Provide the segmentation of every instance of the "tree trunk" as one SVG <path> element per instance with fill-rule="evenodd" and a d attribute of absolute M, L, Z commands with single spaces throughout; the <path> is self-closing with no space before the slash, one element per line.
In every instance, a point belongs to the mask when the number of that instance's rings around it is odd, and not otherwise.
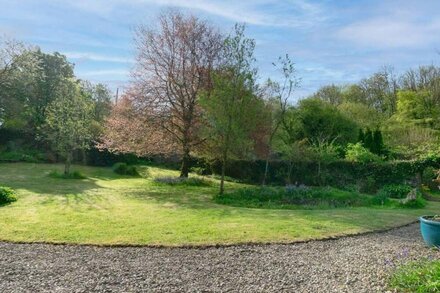
<path fill-rule="evenodd" d="M 269 160 L 271 153 L 269 150 L 267 157 L 266 155 L 265 168 L 262 184 L 264 187 L 266 184 L 267 177 L 268 173 L 269 165 Z"/>
<path fill-rule="evenodd" d="M 293 163 L 294 162 L 290 161 L 288 167 L 288 171 L 287 184 L 291 185 L 292 183 L 292 177 L 291 179 L 292 173 L 291 175 L 293 168 Z"/>
<path fill-rule="evenodd" d="M 416 174 L 416 186 L 417 190 L 422 190 L 421 185 L 422 187 L 423 175 L 424 170 L 422 169 L 423 170 L 419 170 Z"/>
<path fill-rule="evenodd" d="M 87 165 L 87 153 L 85 149 L 83 149 L 81 150 L 82 158 L 82 163 L 83 165 Z"/>
<path fill-rule="evenodd" d="M 67 175 L 71 174 L 70 173 L 70 169 L 71 165 L 72 156 L 71 152 L 69 152 L 66 157 L 65 164 L 64 174 Z"/>
<path fill-rule="evenodd" d="M 222 163 L 221 174 L 220 191 L 220 195 L 224 194 L 224 184 L 225 172 L 227 157 L 227 152 L 226 150 L 223 154 Z"/>
<path fill-rule="evenodd" d="M 318 185 L 320 186 L 322 185 L 321 174 L 321 161 L 318 161 Z"/>
<path fill-rule="evenodd" d="M 190 165 L 190 153 L 188 148 L 185 148 L 182 160 L 181 169 L 180 178 L 188 178 Z"/>

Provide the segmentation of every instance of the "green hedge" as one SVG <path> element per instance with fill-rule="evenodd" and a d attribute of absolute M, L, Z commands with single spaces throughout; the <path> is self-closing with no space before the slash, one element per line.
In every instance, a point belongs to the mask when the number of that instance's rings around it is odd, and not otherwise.
<path fill-rule="evenodd" d="M 436 158 L 419 161 L 391 161 L 387 162 L 363 164 L 350 162 L 342 160 L 322 165 L 321 168 L 321 173 L 318 177 L 318 163 L 300 162 L 293 165 L 290 184 L 299 183 L 307 185 L 328 185 L 342 187 L 346 187 L 352 185 L 360 186 L 362 192 L 374 192 L 381 187 L 388 184 L 401 184 L 414 179 L 417 173 L 422 171 L 426 168 L 431 166 L 436 168 L 440 168 L 440 159 Z M 226 167 L 226 175 L 248 183 L 254 183 L 258 184 L 262 182 L 264 172 L 265 162 L 260 160 L 254 161 L 235 160 L 228 163 Z M 267 183 L 275 185 L 283 185 L 288 183 L 286 179 L 287 175 L 288 166 L 287 162 L 281 161 L 270 162 L 268 178 Z M 220 174 L 221 166 L 220 162 L 213 162 L 209 167 L 211 172 L 215 174 Z"/>

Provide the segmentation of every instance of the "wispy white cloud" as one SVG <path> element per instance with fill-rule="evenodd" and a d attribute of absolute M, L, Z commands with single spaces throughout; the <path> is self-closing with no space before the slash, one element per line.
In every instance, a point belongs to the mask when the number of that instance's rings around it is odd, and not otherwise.
<path fill-rule="evenodd" d="M 79 77 L 118 85 L 122 80 L 129 81 L 129 71 L 133 61 L 129 57 L 133 53 L 131 28 L 140 22 L 154 25 L 154 17 L 164 8 L 175 7 L 208 19 L 224 31 L 231 27 L 232 22 L 246 22 L 248 26 L 247 36 L 257 39 L 256 55 L 262 79 L 276 75 L 270 62 L 278 56 L 287 53 L 295 60 L 303 86 L 296 94 L 300 96 L 309 94 L 323 84 L 352 82 L 367 76 L 385 64 L 393 65 L 399 70 L 405 70 L 411 67 L 440 62 L 436 49 L 440 49 L 440 19 L 436 16 L 440 10 L 440 1 L 388 0 L 337 1 L 321 0 L 110 0 L 28 0 L 12 1 L 0 0 L 3 14 L 0 18 L 0 33 L 8 33 L 27 42 L 41 46 L 44 51 L 65 51 L 69 59 L 76 63 L 76 72 Z"/>
<path fill-rule="evenodd" d="M 292 0 L 286 1 L 264 0 L 247 1 L 225 0 L 217 0 L 213 1 L 199 0 L 184 1 L 180 0 L 133 0 L 129 1 L 119 0 L 97 0 L 93 1 L 83 0 L 76 0 L 67 4 L 76 8 L 101 15 L 109 15 L 122 5 L 142 6 L 143 5 L 153 5 L 165 7 L 175 7 L 199 11 L 237 22 L 244 22 L 252 25 L 267 26 L 278 26 L 293 27 L 306 26 L 316 24 L 326 19 L 325 10 L 320 4 L 312 3 L 306 0 Z M 62 0 L 53 0 L 59 2 Z"/>
<path fill-rule="evenodd" d="M 323 11 L 319 5 L 300 0 L 294 1 L 279 1 L 261 0 L 245 2 L 232 0 L 226 1 L 204 1 L 200 0 L 192 1 L 166 0 L 152 1 L 164 5 L 175 6 L 185 8 L 201 10 L 210 14 L 226 18 L 233 21 L 244 22 L 254 25 L 267 26 L 283 26 L 294 27 L 308 25 L 321 21 L 324 17 L 322 13 Z"/>
<path fill-rule="evenodd" d="M 354 23 L 340 29 L 336 35 L 341 39 L 353 42 L 353 43 L 364 46 L 378 48 L 416 47 L 422 47 L 434 43 L 436 40 L 435 35 L 437 35 L 440 30 L 440 21 L 434 20 L 426 23 L 422 22 L 417 22 L 410 20 L 406 20 L 390 18 L 376 18 Z"/>
<path fill-rule="evenodd" d="M 78 75 L 83 76 L 89 77 L 106 76 L 129 76 L 129 70 L 123 69 L 106 69 L 104 70 L 96 70 L 80 72 L 79 71 Z"/>
<path fill-rule="evenodd" d="M 93 53 L 87 52 L 64 52 L 63 54 L 67 56 L 70 59 L 76 60 L 77 59 L 83 61 L 98 61 L 102 62 L 119 63 L 134 63 L 134 60 L 129 58 L 125 58 L 116 56 L 110 56 Z"/>

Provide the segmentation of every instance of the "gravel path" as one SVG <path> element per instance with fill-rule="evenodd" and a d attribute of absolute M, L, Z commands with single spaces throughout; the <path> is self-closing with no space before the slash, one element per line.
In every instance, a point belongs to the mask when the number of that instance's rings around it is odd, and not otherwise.
<path fill-rule="evenodd" d="M 440 259 L 440 253 L 424 247 L 419 233 L 418 224 L 413 225 L 383 233 L 343 238 L 337 240 L 321 241 L 288 245 L 249 245 L 232 247 L 197 249 L 175 248 L 171 249 L 139 247 L 115 248 L 104 247 L 0 243 L 0 292 L 174 292 L 178 291 L 205 292 L 379 292 L 385 292 L 385 281 L 387 274 L 393 267 L 395 263 L 428 256 Z"/>

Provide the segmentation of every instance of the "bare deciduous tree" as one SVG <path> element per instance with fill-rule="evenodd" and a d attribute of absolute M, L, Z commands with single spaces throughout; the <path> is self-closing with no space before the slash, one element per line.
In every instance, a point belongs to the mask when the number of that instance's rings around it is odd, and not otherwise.
<path fill-rule="evenodd" d="M 294 64 L 286 53 L 286 57 L 278 57 L 278 63 L 273 63 L 274 67 L 282 74 L 283 79 L 281 83 L 275 82 L 269 79 L 267 85 L 269 100 L 268 102 L 272 120 L 268 135 L 267 142 L 268 148 L 265 163 L 265 170 L 263 178 L 262 185 L 266 184 L 269 167 L 269 161 L 271 157 L 274 137 L 277 133 L 279 128 L 283 122 L 285 115 L 289 105 L 289 99 L 294 90 L 298 87 L 300 80 L 295 76 L 296 72 L 294 66 Z"/>
<path fill-rule="evenodd" d="M 178 148 L 171 151 L 182 155 L 181 177 L 188 177 L 190 155 L 203 141 L 199 134 L 201 115 L 198 103 L 199 93 L 210 87 L 210 72 L 216 65 L 223 42 L 223 37 L 219 32 L 206 22 L 194 16 L 188 16 L 176 11 L 171 10 L 159 16 L 157 28 L 140 25 L 136 32 L 137 58 L 137 65 L 134 72 L 134 86 L 138 95 L 132 99 L 134 107 L 147 110 L 149 118 L 147 122 L 156 125 L 150 128 L 166 134 L 164 143 L 168 145 L 170 140 L 180 146 Z M 170 148 L 163 148 L 163 153 Z"/>

